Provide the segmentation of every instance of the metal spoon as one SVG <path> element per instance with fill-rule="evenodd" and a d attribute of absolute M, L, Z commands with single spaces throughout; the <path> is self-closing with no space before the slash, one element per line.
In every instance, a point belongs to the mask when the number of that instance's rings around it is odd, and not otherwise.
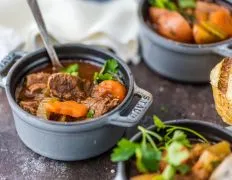
<path fill-rule="evenodd" d="M 37 2 L 37 0 L 27 0 L 27 2 L 30 8 L 36 22 L 40 32 L 40 34 L 44 43 L 45 47 L 52 62 L 53 67 L 58 69 L 63 67 L 59 60 L 54 48 L 53 47 L 51 41 L 50 41 L 48 33 L 42 16 L 39 6 Z"/>

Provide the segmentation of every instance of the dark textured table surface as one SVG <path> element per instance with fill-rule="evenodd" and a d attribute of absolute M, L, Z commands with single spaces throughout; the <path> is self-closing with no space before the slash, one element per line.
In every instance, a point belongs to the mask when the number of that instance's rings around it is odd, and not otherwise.
<path fill-rule="evenodd" d="M 98 157 L 89 160 L 76 162 L 62 162 L 51 160 L 33 153 L 31 150 L 24 146 L 17 135 L 14 125 L 12 114 L 3 89 L 0 89 L 0 180 L 10 179 L 23 180 L 31 180 L 36 179 L 49 180 L 53 179 L 60 180 L 72 179 L 89 180 L 110 180 L 115 176 L 116 170 L 116 165 L 110 162 L 110 151 Z M 202 85 L 196 85 L 182 84 L 177 82 L 173 82 L 163 78 L 150 70 L 143 62 L 136 66 L 130 66 L 132 70 L 138 85 L 152 93 L 154 97 L 154 102 L 141 123 L 145 126 L 147 126 L 152 123 L 150 118 L 154 113 L 164 120 L 189 118 L 190 119 L 197 119 L 223 125 L 215 110 L 210 86 L 208 84 Z M 136 127 L 128 131 L 126 135 L 130 136 L 136 131 Z"/>

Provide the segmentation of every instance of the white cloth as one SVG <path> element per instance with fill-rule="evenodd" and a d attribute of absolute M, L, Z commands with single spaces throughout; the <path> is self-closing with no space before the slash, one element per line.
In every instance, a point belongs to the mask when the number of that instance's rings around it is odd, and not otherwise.
<path fill-rule="evenodd" d="M 10 51 L 20 48 L 23 44 L 22 40 L 17 33 L 12 30 L 14 29 L 7 28 L 0 26 L 0 60 L 4 58 Z"/>
<path fill-rule="evenodd" d="M 138 29 L 137 8 L 137 4 L 135 0 L 114 0 L 103 3 L 99 3 L 85 0 L 38 0 L 39 4 L 49 32 L 53 39 L 59 43 L 80 43 L 98 45 L 109 47 L 115 51 L 117 55 L 127 62 L 131 61 L 134 63 L 139 63 L 138 50 L 138 43 L 137 39 Z M 41 44 L 41 39 L 38 35 L 38 30 L 26 1 L 27 0 L 0 0 L 0 25 L 5 27 L 14 29 L 18 33 L 25 43 L 25 50 L 31 51 L 37 48 Z"/>

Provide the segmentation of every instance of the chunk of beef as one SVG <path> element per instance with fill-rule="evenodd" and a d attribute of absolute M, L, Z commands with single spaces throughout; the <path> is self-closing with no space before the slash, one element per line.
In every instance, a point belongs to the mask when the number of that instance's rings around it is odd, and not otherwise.
<path fill-rule="evenodd" d="M 102 97 L 109 96 L 109 93 L 106 93 L 106 91 L 102 91 L 102 88 L 97 88 L 100 86 L 98 85 L 94 85 L 94 87 L 92 89 L 91 93 L 91 97 Z"/>
<path fill-rule="evenodd" d="M 55 73 L 50 76 L 48 80 L 48 86 L 50 93 L 51 96 L 61 98 L 59 99 L 66 100 L 73 100 L 78 101 L 83 100 L 86 96 L 85 92 L 81 89 L 82 85 L 82 81 L 79 77 L 68 75 L 70 74 L 62 73 Z"/>
<path fill-rule="evenodd" d="M 39 101 L 33 100 L 29 101 L 22 101 L 19 103 L 22 108 L 26 111 L 34 115 L 36 115 L 36 111 L 37 111 L 39 105 Z"/>
<path fill-rule="evenodd" d="M 48 79 L 50 75 L 49 73 L 39 72 L 41 73 L 35 73 L 31 74 L 26 77 L 26 86 L 28 87 L 32 85 L 36 84 L 40 83 L 39 84 L 43 83 L 41 84 L 47 84 Z"/>
<path fill-rule="evenodd" d="M 98 117 L 104 114 L 109 111 L 115 107 L 119 104 L 119 100 L 114 98 L 112 98 L 108 96 L 104 97 L 97 97 L 95 98 L 89 97 L 85 100 L 81 102 L 84 104 L 90 109 L 94 111 L 94 117 Z"/>
<path fill-rule="evenodd" d="M 83 90 L 86 94 L 86 96 L 90 96 L 91 94 L 92 89 L 93 87 L 93 83 L 92 85 L 91 81 L 84 79 L 82 81 L 82 88 Z"/>
<path fill-rule="evenodd" d="M 41 73 L 35 73 L 31 74 L 26 77 L 26 84 L 27 90 L 25 92 L 25 96 L 29 97 L 31 97 L 29 98 L 34 97 L 39 94 L 45 89 L 47 88 L 47 85 L 48 79 L 50 75 L 49 73 L 39 72 Z"/>

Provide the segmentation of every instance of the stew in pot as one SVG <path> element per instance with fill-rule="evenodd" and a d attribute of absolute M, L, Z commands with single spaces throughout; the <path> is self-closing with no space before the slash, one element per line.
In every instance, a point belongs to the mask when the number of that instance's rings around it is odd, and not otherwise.
<path fill-rule="evenodd" d="M 231 9 L 229 6 L 225 6 L 221 4 L 216 4 L 217 1 L 209 0 L 148 0 L 150 5 L 148 11 L 149 17 L 149 21 L 153 28 L 161 35 L 165 37 L 179 42 L 200 44 L 204 44 L 213 43 L 221 41 L 228 39 L 232 37 L 232 18 Z"/>
<path fill-rule="evenodd" d="M 114 162 L 129 161 L 128 167 L 130 180 L 231 180 L 232 174 L 232 155 L 230 142 L 221 139 L 219 142 L 210 142 L 201 134 L 193 129 L 185 127 L 168 124 L 164 124 L 157 116 L 154 116 L 154 123 L 156 128 L 152 129 L 147 129 L 141 126 L 137 126 L 142 138 L 134 142 L 124 138 L 119 141 L 117 147 L 115 147 L 111 156 L 111 160 Z"/>
<path fill-rule="evenodd" d="M 53 70 L 51 64 L 45 67 L 28 74 L 23 81 L 18 87 L 16 93 L 16 98 L 18 103 L 25 111 L 42 118 L 55 121 L 67 122 L 83 120 L 98 117 L 112 110 L 122 102 L 126 96 L 127 90 L 118 72 L 118 65 L 117 61 L 112 59 L 107 61 L 102 68 L 86 62 L 80 61 L 73 63 L 73 61 L 64 64 L 64 68 L 57 71 Z"/>

